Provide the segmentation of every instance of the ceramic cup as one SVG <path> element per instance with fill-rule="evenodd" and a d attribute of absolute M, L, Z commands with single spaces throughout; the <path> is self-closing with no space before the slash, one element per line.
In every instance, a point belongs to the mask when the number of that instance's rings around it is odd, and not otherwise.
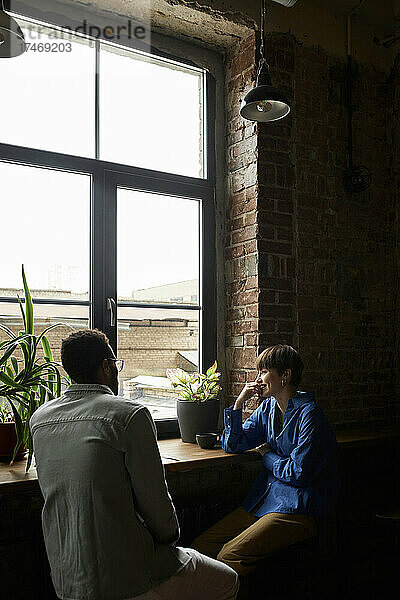
<path fill-rule="evenodd" d="M 216 433 L 199 433 L 197 434 L 196 435 L 196 441 L 199 446 L 204 449 L 209 449 L 213 448 L 215 444 L 221 440 L 221 435 Z"/>

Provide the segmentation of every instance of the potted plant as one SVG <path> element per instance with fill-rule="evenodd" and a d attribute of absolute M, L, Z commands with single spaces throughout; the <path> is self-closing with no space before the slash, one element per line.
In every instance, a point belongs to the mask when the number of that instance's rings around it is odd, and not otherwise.
<path fill-rule="evenodd" d="M 179 397 L 177 400 L 177 415 L 182 441 L 190 443 L 196 443 L 196 433 L 201 433 L 216 432 L 219 413 L 219 401 L 217 397 L 221 388 L 219 384 L 220 375 L 217 371 L 217 362 L 216 361 L 204 374 L 200 373 L 189 374 L 181 369 L 168 369 L 166 373 L 174 389 L 178 391 Z"/>
<path fill-rule="evenodd" d="M 60 323 L 49 326 L 39 335 L 34 335 L 34 317 L 33 304 L 22 264 L 22 275 L 25 299 L 25 309 L 22 300 L 18 298 L 24 329 L 17 334 L 5 325 L 0 324 L 0 328 L 7 334 L 7 339 L 0 343 L 0 394 L 2 408 L 0 422 L 0 439 L 4 445 L 6 438 L 11 445 L 5 452 L 3 444 L 3 459 L 8 454 L 12 465 L 15 459 L 24 455 L 28 450 L 27 472 L 31 464 L 33 451 L 33 445 L 29 425 L 29 419 L 38 407 L 47 401 L 57 397 L 61 390 L 61 375 L 59 369 L 59 364 L 54 361 L 51 349 L 46 334 L 49 330 L 64 324 Z M 43 356 L 38 355 L 41 349 Z M 11 428 L 14 434 L 10 433 Z"/>
<path fill-rule="evenodd" d="M 11 408 L 7 403 L 7 399 L 0 399 L 0 460 L 10 459 L 17 441 L 14 421 Z M 26 455 L 26 450 L 21 444 L 16 455 L 16 461 Z"/>

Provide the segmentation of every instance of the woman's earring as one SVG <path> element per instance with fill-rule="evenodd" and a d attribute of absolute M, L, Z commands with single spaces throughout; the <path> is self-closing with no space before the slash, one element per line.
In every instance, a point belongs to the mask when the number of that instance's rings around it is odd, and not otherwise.
<path fill-rule="evenodd" d="M 286 386 L 286 382 L 287 384 L 286 380 L 282 379 L 281 382 L 281 386 L 282 388 Z"/>

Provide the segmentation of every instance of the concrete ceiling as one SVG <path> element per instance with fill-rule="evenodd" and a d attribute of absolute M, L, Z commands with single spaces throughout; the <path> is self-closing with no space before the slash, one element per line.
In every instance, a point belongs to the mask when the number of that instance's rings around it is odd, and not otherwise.
<path fill-rule="evenodd" d="M 361 7 L 357 12 L 356 18 L 365 23 L 378 29 L 394 29 L 400 27 L 400 21 L 394 16 L 400 17 L 400 0 L 365 0 Z M 325 7 L 326 9 L 339 15 L 346 15 L 355 7 L 359 5 L 360 0 L 311 0 L 314 2 Z M 301 2 L 306 0 L 298 0 Z"/>
<path fill-rule="evenodd" d="M 400 16 L 400 0 L 365 0 L 357 13 L 356 19 L 378 29 L 393 29 L 399 25 L 400 21 L 396 21 L 394 15 Z M 295 15 L 304 8 L 311 8 L 313 4 L 317 4 L 325 9 L 332 14 L 339 16 L 347 15 L 354 7 L 360 5 L 360 0 L 298 0 L 297 4 L 292 8 L 283 7 L 274 2 L 273 5 L 274 11 L 282 15 L 286 13 Z M 217 7 L 228 12 L 242 11 L 258 22 L 259 18 L 261 0 L 196 0 L 201 5 L 207 4 L 213 7 Z M 187 5 L 195 5 L 196 2 L 186 0 Z M 174 0 L 166 0 L 172 3 Z"/>
<path fill-rule="evenodd" d="M 132 16 L 144 22 L 150 21 L 153 31 L 166 32 L 217 49 L 233 47 L 238 41 L 247 37 L 254 24 L 259 22 L 261 0 L 13 0 L 14 5 L 20 2 L 45 7 L 54 12 L 57 5 L 68 5 L 68 15 L 73 7 L 80 12 L 85 9 L 97 8 L 104 14 Z M 270 20 L 271 27 L 283 32 L 291 31 L 301 43 L 319 44 L 327 50 L 337 53 L 345 52 L 345 42 L 344 38 L 345 26 L 344 18 L 354 7 L 359 5 L 359 0 L 299 0 L 293 8 L 287 8 L 272 1 Z M 400 28 L 400 20 L 395 18 L 395 11 L 400 18 L 400 0 L 365 0 L 353 19 L 354 26 L 367 27 L 368 31 L 362 34 L 370 47 L 364 59 L 375 64 L 375 59 L 381 51 L 383 62 L 391 62 L 389 55 L 398 50 L 398 44 L 393 45 L 389 50 L 371 43 L 375 36 L 380 42 L 393 36 Z"/>
<path fill-rule="evenodd" d="M 163 25 L 162 20 L 169 21 L 179 20 L 182 27 L 187 20 L 188 25 L 193 20 L 192 15 L 197 13 L 197 17 L 202 22 L 197 25 L 208 27 L 213 27 L 211 21 L 219 20 L 222 24 L 224 13 L 231 21 L 234 28 L 244 26 L 251 27 L 251 23 L 259 20 L 261 0 L 71 0 L 53 0 L 52 5 L 61 2 L 68 2 L 73 5 L 90 5 L 121 14 L 134 14 L 140 19 L 142 10 L 145 14 L 152 14 L 153 23 Z M 400 28 L 400 0 L 365 0 L 353 19 L 379 31 L 390 33 Z M 348 14 L 354 7 L 359 5 L 360 0 L 298 0 L 297 4 L 292 8 L 283 7 L 275 2 L 271 3 L 275 13 L 282 18 L 289 19 L 305 10 L 312 15 L 312 6 L 316 4 L 330 13 L 341 17 Z M 47 4 L 50 0 L 40 0 L 39 4 Z M 192 10 L 201 7 L 201 11 L 196 13 Z M 241 31 L 230 32 L 235 36 Z M 225 23 L 222 27 L 226 28 L 229 24 Z M 28 4 L 32 0 L 25 0 Z"/>

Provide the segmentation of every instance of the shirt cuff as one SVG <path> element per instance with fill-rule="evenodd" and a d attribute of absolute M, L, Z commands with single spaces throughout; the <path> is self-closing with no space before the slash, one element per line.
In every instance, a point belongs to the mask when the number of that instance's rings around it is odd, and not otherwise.
<path fill-rule="evenodd" d="M 264 467 L 265 467 L 272 472 L 273 472 L 273 467 L 276 460 L 280 459 L 279 455 L 272 451 L 268 452 L 266 452 L 262 457 L 262 462 Z"/>
<path fill-rule="evenodd" d="M 242 433 L 242 408 L 234 410 L 233 405 L 230 407 L 225 409 L 224 414 L 224 420 L 225 430 L 229 430 L 234 433 Z"/>

